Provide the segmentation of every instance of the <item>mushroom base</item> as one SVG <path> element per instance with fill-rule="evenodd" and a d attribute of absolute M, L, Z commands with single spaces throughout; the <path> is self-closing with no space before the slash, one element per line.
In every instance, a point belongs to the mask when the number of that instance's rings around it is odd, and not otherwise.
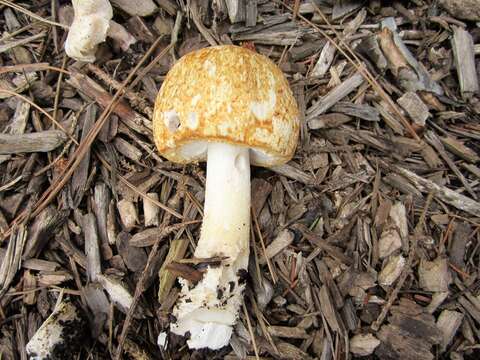
<path fill-rule="evenodd" d="M 187 344 L 192 349 L 208 348 L 214 350 L 219 349 L 229 344 L 233 329 L 237 319 L 242 300 L 244 285 L 239 283 L 238 276 L 224 266 L 216 268 L 209 268 L 204 275 L 203 279 L 193 288 L 187 280 L 181 279 L 182 289 L 181 297 L 174 311 L 174 315 L 177 319 L 175 324 L 171 324 L 171 331 L 178 335 L 190 334 Z"/>
<path fill-rule="evenodd" d="M 206 192 L 205 196 L 204 217 L 200 239 L 194 254 L 196 258 L 206 259 L 216 257 L 224 258 L 219 266 L 209 266 L 197 285 L 181 278 L 182 289 L 179 301 L 173 311 L 176 321 L 170 326 L 173 333 L 180 335 L 190 334 L 188 346 L 195 349 L 203 348 L 218 349 L 228 344 L 237 318 L 245 285 L 243 275 L 246 271 L 248 265 L 250 226 L 250 161 L 248 148 L 226 144 L 210 143 L 208 147 Z"/>

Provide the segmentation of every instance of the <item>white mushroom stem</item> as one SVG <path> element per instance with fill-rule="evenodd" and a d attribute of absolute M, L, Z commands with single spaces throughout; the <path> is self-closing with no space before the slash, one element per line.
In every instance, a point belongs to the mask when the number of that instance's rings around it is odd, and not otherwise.
<path fill-rule="evenodd" d="M 205 196 L 204 215 L 200 239 L 195 252 L 195 257 L 206 258 L 218 255 L 228 257 L 231 262 L 242 261 L 237 269 L 246 269 L 248 261 L 248 248 L 250 220 L 250 170 L 249 149 L 245 147 L 219 143 L 208 144 L 206 192 Z"/>
<path fill-rule="evenodd" d="M 179 335 L 191 334 L 187 342 L 190 348 L 196 349 L 203 348 L 217 349 L 228 345 L 242 300 L 244 281 L 241 276 L 248 266 L 250 225 L 250 161 L 248 148 L 228 144 L 212 143 L 208 145 L 206 191 L 205 196 L 204 215 L 200 238 L 194 256 L 198 258 L 227 257 L 219 266 L 209 266 L 200 282 L 193 286 L 189 281 L 181 279 L 182 287 L 181 297 L 174 310 L 176 321 L 172 326 L 172 332 Z"/>

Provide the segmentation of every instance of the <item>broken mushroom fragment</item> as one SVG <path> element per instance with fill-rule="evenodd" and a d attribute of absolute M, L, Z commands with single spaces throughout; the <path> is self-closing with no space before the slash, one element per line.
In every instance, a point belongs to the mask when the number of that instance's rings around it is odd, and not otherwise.
<path fill-rule="evenodd" d="M 65 44 L 65 51 L 68 56 L 79 61 L 92 62 L 95 60 L 95 53 L 99 44 L 105 41 L 112 17 L 113 17 L 113 11 L 109 0 L 72 0 L 74 12 L 74 19 L 70 27 Z"/>
<path fill-rule="evenodd" d="M 218 349 L 228 344 L 241 306 L 249 252 L 250 218 L 250 164 L 267 167 L 285 163 L 293 156 L 298 138 L 299 128 L 298 107 L 282 71 L 266 57 L 245 48 L 234 46 L 216 46 L 190 53 L 179 60 L 168 73 L 156 100 L 153 122 L 154 139 L 160 153 L 172 162 L 184 163 L 207 160 L 207 173 L 203 223 L 200 238 L 194 254 L 195 258 L 227 258 L 217 266 L 210 265 L 199 282 L 195 284 L 181 278 L 182 289 L 179 301 L 173 311 L 176 321 L 171 326 L 171 332 L 180 335 L 190 334 L 188 342 L 189 348 L 203 348 Z"/>
<path fill-rule="evenodd" d="M 42 360 L 45 359 L 61 359 L 76 358 L 80 348 L 81 340 L 85 335 L 87 324 L 86 318 L 72 302 L 64 301 L 57 306 L 49 317 L 44 322 L 26 345 L 26 351 L 30 359 Z"/>

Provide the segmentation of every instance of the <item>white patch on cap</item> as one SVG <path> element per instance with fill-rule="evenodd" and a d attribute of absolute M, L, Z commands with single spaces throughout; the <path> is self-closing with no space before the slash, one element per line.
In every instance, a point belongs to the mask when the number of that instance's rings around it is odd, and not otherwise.
<path fill-rule="evenodd" d="M 221 136 L 226 136 L 231 132 L 232 128 L 231 124 L 227 123 L 229 122 L 223 122 L 225 123 L 220 123 L 218 126 L 218 130 Z"/>
<path fill-rule="evenodd" d="M 191 105 L 193 106 L 197 106 L 198 103 L 201 98 L 201 95 L 198 94 L 194 96 L 191 101 Z"/>
<path fill-rule="evenodd" d="M 252 102 L 250 105 L 250 109 L 253 114 L 257 119 L 262 120 L 266 120 L 270 117 L 274 110 L 276 102 L 276 95 L 274 91 L 270 89 L 269 94 L 269 98 L 267 101 L 259 102 Z"/>
<path fill-rule="evenodd" d="M 199 123 L 197 114 L 193 112 L 190 112 L 187 117 L 187 127 L 193 130 L 195 130 L 198 126 Z"/>
<path fill-rule="evenodd" d="M 258 128 L 255 130 L 254 137 L 257 141 L 265 143 L 269 143 L 271 142 L 272 134 L 266 129 L 262 128 Z"/>
<path fill-rule="evenodd" d="M 206 60 L 203 65 L 204 69 L 207 71 L 210 76 L 215 76 L 216 72 L 216 65 L 212 62 L 208 60 Z"/>
<path fill-rule="evenodd" d="M 174 110 L 170 110 L 164 113 L 164 123 L 166 127 L 169 131 L 173 133 L 177 131 L 180 125 L 180 119 L 176 111 Z"/>
<path fill-rule="evenodd" d="M 274 111 L 276 103 L 276 98 L 275 87 L 276 83 L 274 77 L 270 72 L 269 77 L 269 90 L 268 94 L 269 96 L 268 100 L 260 102 L 254 101 L 250 103 L 250 109 L 253 114 L 257 119 L 262 120 L 266 120 L 271 117 Z M 257 82 L 261 81 L 257 79 Z"/>
<path fill-rule="evenodd" d="M 284 120 L 284 119 L 276 117 L 273 117 L 272 121 L 273 125 L 273 131 L 277 136 L 277 138 L 286 143 L 288 143 L 288 141 L 292 135 L 293 131 L 292 127 L 293 127 L 292 123 Z M 296 119 L 295 122 L 297 121 Z"/>

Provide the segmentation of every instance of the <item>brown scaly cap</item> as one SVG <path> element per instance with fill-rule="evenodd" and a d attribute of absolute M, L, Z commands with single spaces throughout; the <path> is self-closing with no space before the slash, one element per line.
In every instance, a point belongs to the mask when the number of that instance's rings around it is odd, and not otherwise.
<path fill-rule="evenodd" d="M 153 120 L 153 134 L 159 152 L 169 160 L 180 163 L 204 160 L 207 142 L 224 142 L 252 148 L 251 163 L 262 166 L 270 166 L 282 164 L 290 160 L 294 153 L 299 133 L 299 111 L 287 81 L 281 70 L 265 56 L 241 47 L 228 45 L 205 48 L 188 54 L 180 59 L 172 68 L 167 75 L 156 99 Z"/>

